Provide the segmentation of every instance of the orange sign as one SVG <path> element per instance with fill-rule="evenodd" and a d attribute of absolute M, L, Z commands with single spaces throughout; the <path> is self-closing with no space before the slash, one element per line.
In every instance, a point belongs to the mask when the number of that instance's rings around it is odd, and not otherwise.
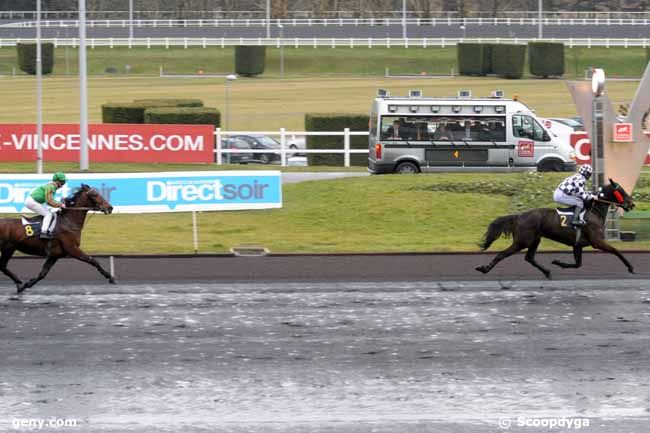
<path fill-rule="evenodd" d="M 613 126 L 613 141 L 618 142 L 633 142 L 633 127 L 631 123 L 614 123 Z"/>

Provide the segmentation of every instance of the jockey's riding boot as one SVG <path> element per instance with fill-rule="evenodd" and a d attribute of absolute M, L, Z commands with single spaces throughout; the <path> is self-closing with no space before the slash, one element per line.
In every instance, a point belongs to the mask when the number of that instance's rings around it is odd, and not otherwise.
<path fill-rule="evenodd" d="M 572 220 L 571 223 L 574 226 L 584 226 L 585 222 L 584 221 L 580 219 L 580 215 L 583 209 L 578 207 L 574 207 Z"/>
<path fill-rule="evenodd" d="M 50 232 L 46 231 L 42 231 L 40 235 L 40 239 L 53 239 L 53 234 Z"/>

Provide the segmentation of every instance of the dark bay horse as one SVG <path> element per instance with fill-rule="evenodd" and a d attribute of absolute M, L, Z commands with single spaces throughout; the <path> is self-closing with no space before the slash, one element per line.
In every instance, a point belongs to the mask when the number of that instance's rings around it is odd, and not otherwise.
<path fill-rule="evenodd" d="M 494 259 L 487 265 L 477 267 L 476 270 L 486 274 L 500 261 L 522 250 L 527 249 L 525 260 L 543 272 L 547 278 L 551 279 L 551 272 L 535 261 L 535 254 L 540 243 L 542 237 L 550 239 L 573 247 L 575 263 L 566 263 L 556 260 L 551 263 L 562 268 L 579 268 L 582 263 L 582 252 L 584 247 L 591 246 L 597 249 L 614 254 L 624 263 L 630 273 L 634 273 L 633 267 L 619 251 L 605 240 L 605 225 L 607 213 L 611 204 L 621 208 L 627 212 L 635 207 L 632 199 L 619 184 L 610 179 L 610 184 L 599 189 L 598 198 L 591 203 L 585 215 L 586 224 L 581 230 L 580 240 L 576 243 L 577 231 L 571 227 L 567 221 L 567 217 L 562 218 L 555 209 L 545 208 L 538 208 L 516 215 L 510 215 L 497 218 L 489 225 L 481 244 L 481 250 L 487 250 L 493 242 L 502 235 L 506 236 L 512 235 L 513 242 L 508 248 L 498 253 Z"/>
<path fill-rule="evenodd" d="M 16 283 L 18 294 L 44 278 L 52 267 L 60 258 L 71 257 L 90 264 L 96 268 L 111 284 L 115 284 L 115 280 L 96 260 L 89 256 L 80 249 L 81 234 L 88 211 L 100 211 L 106 214 L 110 214 L 114 208 L 93 188 L 84 184 L 64 201 L 66 207 L 60 211 L 57 222 L 53 240 L 41 239 L 31 228 L 27 230 L 20 218 L 8 218 L 0 219 L 0 270 Z M 39 275 L 24 283 L 14 274 L 7 267 L 8 262 L 16 251 L 31 255 L 47 257 Z M 29 220 L 34 222 L 42 221 L 42 217 L 36 216 Z"/>

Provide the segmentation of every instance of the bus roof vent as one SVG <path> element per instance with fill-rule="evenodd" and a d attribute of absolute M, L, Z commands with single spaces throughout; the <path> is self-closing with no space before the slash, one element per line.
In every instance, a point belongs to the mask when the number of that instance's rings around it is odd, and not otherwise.
<path fill-rule="evenodd" d="M 422 91 L 418 89 L 413 89 L 415 90 L 409 90 L 409 98 L 422 98 Z"/>
<path fill-rule="evenodd" d="M 458 93 L 458 97 L 461 98 L 471 98 L 472 95 L 470 90 L 459 90 Z"/>
<path fill-rule="evenodd" d="M 380 98 L 386 98 L 390 97 L 390 93 L 388 90 L 379 88 L 377 92 L 377 96 Z"/>
<path fill-rule="evenodd" d="M 494 98 L 504 98 L 504 91 L 502 90 L 494 90 L 493 92 L 492 90 L 491 97 Z"/>

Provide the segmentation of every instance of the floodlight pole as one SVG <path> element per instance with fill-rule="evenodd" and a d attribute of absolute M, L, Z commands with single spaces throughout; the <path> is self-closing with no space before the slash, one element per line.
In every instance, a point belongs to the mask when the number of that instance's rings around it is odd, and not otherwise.
<path fill-rule="evenodd" d="M 543 13 L 543 0 L 538 0 L 538 39 L 542 39 L 543 37 L 543 26 L 542 22 L 543 18 L 542 19 Z"/>
<path fill-rule="evenodd" d="M 270 0 L 266 0 L 266 38 L 270 38 L 271 36 L 271 29 L 270 25 L 271 11 Z"/>
<path fill-rule="evenodd" d="M 406 0 L 402 0 L 402 33 L 403 39 L 406 39 L 407 37 L 406 16 Z"/>
<path fill-rule="evenodd" d="M 605 88 L 605 77 L 603 69 L 594 69 L 592 80 L 592 91 L 594 96 L 592 104 L 592 128 L 591 147 L 591 155 L 593 170 L 593 187 L 595 191 L 600 187 L 605 185 L 604 147 L 604 105 L 602 96 Z"/>
<path fill-rule="evenodd" d="M 80 169 L 85 171 L 89 169 L 88 146 L 88 130 L 87 107 L 87 72 L 86 49 L 86 24 L 85 20 L 86 14 L 86 9 L 85 0 L 79 0 L 79 72 L 80 96 Z"/>
<path fill-rule="evenodd" d="M 129 0 L 129 39 L 133 39 L 134 35 L 133 24 L 133 0 Z"/>
<path fill-rule="evenodd" d="M 36 40 L 36 64 L 37 86 L 37 104 L 36 108 L 37 114 L 37 129 L 36 138 L 37 160 L 37 174 L 43 174 L 43 157 L 42 138 L 43 134 L 42 115 L 42 56 L 41 33 L 41 0 L 37 0 L 37 11 Z"/>

